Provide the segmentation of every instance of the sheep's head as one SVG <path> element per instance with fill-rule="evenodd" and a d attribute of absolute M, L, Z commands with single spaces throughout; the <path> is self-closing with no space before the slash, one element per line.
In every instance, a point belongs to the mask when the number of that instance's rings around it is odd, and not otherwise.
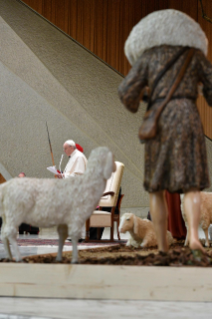
<path fill-rule="evenodd" d="M 112 173 L 116 170 L 116 166 L 114 161 L 114 157 L 111 151 L 106 147 L 98 147 L 92 151 L 89 158 L 89 162 L 92 160 L 90 159 L 95 159 L 96 163 L 96 169 L 101 169 L 105 180 L 109 179 Z"/>
<path fill-rule="evenodd" d="M 134 214 L 130 213 L 125 213 L 121 218 L 120 226 L 119 227 L 119 231 L 120 233 L 124 233 L 128 231 L 133 230 L 134 226 Z"/>

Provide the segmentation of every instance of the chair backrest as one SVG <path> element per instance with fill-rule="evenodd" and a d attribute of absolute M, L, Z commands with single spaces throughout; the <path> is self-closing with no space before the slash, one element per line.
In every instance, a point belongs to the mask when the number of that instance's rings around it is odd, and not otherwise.
<path fill-rule="evenodd" d="M 114 195 L 109 195 L 101 197 L 99 204 L 100 207 L 115 207 L 117 203 L 120 187 L 124 169 L 124 164 L 120 162 L 116 161 L 116 170 L 107 181 L 105 191 L 104 189 L 104 193 L 109 192 L 114 192 Z"/>

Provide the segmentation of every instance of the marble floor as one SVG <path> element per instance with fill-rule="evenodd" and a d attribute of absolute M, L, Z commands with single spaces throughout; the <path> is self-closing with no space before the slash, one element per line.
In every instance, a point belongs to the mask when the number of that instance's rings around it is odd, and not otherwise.
<path fill-rule="evenodd" d="M 208 302 L 174 302 L 133 300 L 129 301 L 121 300 L 83 300 L 36 298 L 22 298 L 0 297 L 0 319 L 45 319 L 49 318 L 56 319 L 65 319 L 72 318 L 76 319 L 81 318 L 104 319 L 112 318 L 116 319 L 123 318 L 131 318 L 162 319 L 166 318 L 177 319 L 182 318 L 203 319 L 201 318 L 207 319 L 211 318 L 212 308 L 212 303 Z M 57 246 L 21 246 L 20 249 L 23 256 L 28 255 L 45 253 L 57 251 Z M 57 238 L 57 233 L 55 228 L 45 229 L 40 231 L 39 235 L 20 235 L 20 238 L 32 238 L 55 239 Z M 106 228 L 103 234 L 103 238 L 109 238 L 109 229 Z M 0 258 L 4 257 L 4 252 L 3 245 L 0 243 Z M 204 238 L 203 230 L 199 230 L 200 238 Z M 72 246 L 66 246 L 65 244 L 64 250 L 70 250 Z M 122 239 L 126 239 L 128 235 L 122 235 Z M 79 249 L 86 248 L 79 245 Z"/>
<path fill-rule="evenodd" d="M 212 303 L 200 302 L 185 302 L 143 301 L 108 300 L 82 300 L 52 299 L 28 298 L 10 298 L 4 297 L 0 299 L 0 319 L 44 319 L 48 318 L 61 319 L 68 319 L 72 318 L 77 319 L 109 319 L 130 318 L 135 319 L 139 318 L 152 319 L 164 319 L 168 318 L 173 319 L 203 319 L 201 318 L 207 319 L 211 318 L 212 307 Z"/>

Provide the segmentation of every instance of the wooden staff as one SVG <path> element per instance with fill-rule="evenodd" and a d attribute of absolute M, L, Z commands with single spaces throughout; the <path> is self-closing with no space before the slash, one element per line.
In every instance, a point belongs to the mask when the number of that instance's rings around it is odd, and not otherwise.
<path fill-rule="evenodd" d="M 50 148 L 50 150 L 52 161 L 53 166 L 55 166 L 55 164 L 53 154 L 51 143 L 50 138 L 48 127 L 47 122 L 46 123 L 47 131 L 48 135 L 48 139 Z M 57 175 L 55 175 L 55 178 L 57 178 Z"/>
<path fill-rule="evenodd" d="M 54 158 L 53 155 L 51 143 L 50 138 L 48 127 L 47 122 L 46 123 L 47 131 L 48 135 L 48 139 L 50 148 L 50 150 L 52 161 L 53 166 L 55 166 Z"/>

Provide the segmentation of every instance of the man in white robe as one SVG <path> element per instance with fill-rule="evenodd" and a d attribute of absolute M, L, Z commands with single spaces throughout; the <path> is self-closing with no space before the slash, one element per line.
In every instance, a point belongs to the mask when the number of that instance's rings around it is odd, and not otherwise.
<path fill-rule="evenodd" d="M 77 175 L 81 175 L 85 172 L 87 164 L 87 160 L 84 154 L 76 148 L 76 143 L 72 140 L 68 140 L 64 143 L 63 147 L 65 154 L 70 158 L 65 168 L 63 173 L 58 175 L 58 178 L 73 178 Z M 85 226 L 83 226 L 81 234 L 81 239 L 79 239 L 79 242 L 83 242 L 85 238 Z M 67 240 L 71 241 L 71 238 Z"/>
<path fill-rule="evenodd" d="M 63 174 L 61 174 L 57 177 L 62 178 L 67 178 L 72 177 L 77 175 L 81 175 L 85 172 L 87 163 L 87 160 L 84 154 L 78 150 L 77 150 L 75 142 L 72 140 L 68 140 L 64 143 L 63 147 L 64 151 L 69 158 L 70 158 L 64 170 Z"/>

